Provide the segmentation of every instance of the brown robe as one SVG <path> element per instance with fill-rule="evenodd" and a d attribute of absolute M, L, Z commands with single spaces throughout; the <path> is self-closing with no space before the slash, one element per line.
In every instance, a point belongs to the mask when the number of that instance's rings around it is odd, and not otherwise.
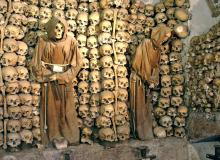
<path fill-rule="evenodd" d="M 152 116 L 150 98 L 149 93 L 150 93 L 147 87 L 144 83 L 146 82 L 151 85 L 155 86 L 159 84 L 159 72 L 160 50 L 160 46 L 163 42 L 167 41 L 170 36 L 171 36 L 171 32 L 169 28 L 165 26 L 158 26 L 160 27 L 155 27 L 152 31 L 151 35 L 151 39 L 146 39 L 138 46 L 132 62 L 132 72 L 130 76 L 130 103 L 131 107 L 132 129 L 134 134 L 137 134 L 137 137 L 142 140 L 153 139 L 152 122 Z M 147 89 L 147 96 L 146 93 L 146 87 Z"/>
<path fill-rule="evenodd" d="M 56 18 L 53 17 L 46 25 L 47 36 L 40 37 L 34 54 L 31 62 L 30 63 L 30 68 L 32 75 L 34 79 L 41 83 L 42 90 L 41 97 L 41 113 L 40 111 L 41 127 L 42 143 L 47 145 L 49 141 L 53 141 L 55 139 L 59 139 L 63 137 L 71 144 L 79 143 L 80 135 L 78 126 L 77 121 L 77 115 L 75 106 L 74 101 L 74 97 L 73 80 L 81 68 L 82 64 L 82 58 L 80 54 L 77 46 L 77 42 L 74 38 L 67 36 L 67 25 L 65 20 Z M 49 81 L 49 77 L 56 73 L 46 67 L 42 64 L 42 61 L 53 64 L 69 64 L 68 68 L 65 72 L 59 73 L 59 79 L 56 84 L 54 81 Z M 60 22 L 64 25 L 65 31 L 62 40 L 55 40 L 54 31 L 55 27 L 58 22 Z M 46 99 L 44 82 L 48 84 L 47 91 L 47 115 L 46 113 L 47 121 L 48 130 L 44 130 L 45 116 L 45 100 Z"/>

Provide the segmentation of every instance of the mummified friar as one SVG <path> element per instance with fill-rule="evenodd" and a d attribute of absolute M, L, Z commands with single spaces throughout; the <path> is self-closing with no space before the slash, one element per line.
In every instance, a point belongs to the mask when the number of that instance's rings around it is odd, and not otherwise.
<path fill-rule="evenodd" d="M 73 80 L 81 68 L 82 64 L 82 58 L 78 50 L 77 41 L 71 37 L 67 36 L 67 24 L 65 20 L 60 18 L 52 17 L 49 21 L 45 26 L 47 33 L 44 37 L 40 37 L 32 60 L 30 64 L 30 69 L 35 80 L 41 83 L 42 90 L 41 97 L 42 95 L 41 112 L 41 129 L 42 141 L 45 146 L 49 142 L 53 142 L 56 148 L 61 148 L 67 146 L 67 142 L 70 144 L 75 144 L 79 143 L 80 136 L 77 122 L 77 115 L 75 109 L 73 89 Z"/>
<path fill-rule="evenodd" d="M 139 45 L 133 58 L 132 65 L 132 72 L 130 76 L 130 101 L 132 117 L 132 128 L 134 135 L 137 133 L 137 137 L 143 140 L 149 139 L 153 138 L 152 123 L 151 108 L 149 94 L 149 88 L 153 88 L 159 84 L 159 73 L 160 53 L 161 53 L 160 49 L 162 44 L 170 38 L 171 34 L 171 30 L 167 27 L 161 24 L 160 26 L 153 28 L 151 35 L 151 39 L 144 39 Z M 145 95 L 146 91 L 147 90 L 148 95 Z"/>

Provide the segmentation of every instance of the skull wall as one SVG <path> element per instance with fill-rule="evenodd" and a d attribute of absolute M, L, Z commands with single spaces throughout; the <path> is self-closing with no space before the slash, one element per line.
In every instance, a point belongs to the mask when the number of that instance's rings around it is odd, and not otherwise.
<path fill-rule="evenodd" d="M 219 111 L 220 107 L 220 94 L 219 90 L 220 64 L 219 66 L 220 60 L 220 54 L 219 50 L 220 50 L 219 44 L 220 40 L 220 23 L 213 25 L 208 32 L 201 35 L 192 37 L 190 43 L 190 47 L 187 55 L 188 61 L 186 67 L 187 74 L 189 78 L 187 85 L 187 94 L 190 95 L 190 100 L 189 102 L 192 107 L 192 110 L 197 111 L 203 112 L 210 113 L 214 111 Z M 193 77 L 197 77 L 196 79 Z"/>
<path fill-rule="evenodd" d="M 149 38 L 152 28 L 164 23 L 174 30 L 178 29 L 178 24 L 183 24 L 189 19 L 187 10 L 188 2 L 182 3 L 167 0 L 163 3 L 159 3 L 154 6 L 150 4 L 145 4 L 139 1 L 133 2 L 117 0 L 101 0 L 100 2 L 84 0 L 77 1 L 67 0 L 41 0 L 40 2 L 33 0 L 25 1 L 12 1 L 12 10 L 5 31 L 5 35 L 3 48 L 4 52 L 1 59 L 3 80 L 6 87 L 6 99 L 8 108 L 9 118 L 3 116 L 4 104 L 4 98 L 1 94 L 0 121 L 0 145 L 3 145 L 3 132 L 2 126 L 4 121 L 7 122 L 7 142 L 10 147 L 16 147 L 22 143 L 31 144 L 40 142 L 39 117 L 39 104 L 40 88 L 39 84 L 31 81 L 31 76 L 25 68 L 34 51 L 38 36 L 44 34 L 44 24 L 49 20 L 52 15 L 62 17 L 67 20 L 69 27 L 68 34 L 76 38 L 78 42 L 79 49 L 84 58 L 84 64 L 75 81 L 76 99 L 79 124 L 81 131 L 81 142 L 92 144 L 94 139 L 98 138 L 102 140 L 109 141 L 125 140 L 129 138 L 130 132 L 129 126 L 128 85 L 128 78 L 130 71 L 130 65 L 137 46 L 145 38 Z M 185 121 L 186 115 L 182 115 L 182 111 L 187 115 L 187 109 L 182 102 L 184 76 L 182 78 L 181 59 L 181 42 L 180 38 L 184 38 L 187 34 L 185 32 L 179 35 L 176 33 L 170 42 L 161 47 L 163 54 L 161 57 L 161 84 L 153 93 L 154 113 L 156 123 L 153 129 L 157 137 L 171 136 L 175 127 L 179 134 L 184 130 L 184 125 L 177 122 Z M 2 25 L 6 17 L 5 4 L 9 5 L 5 0 L 1 0 L 0 22 Z M 159 103 L 154 95 L 159 95 Z M 172 123 L 165 124 L 167 120 Z M 13 125 L 15 129 L 11 129 Z"/>

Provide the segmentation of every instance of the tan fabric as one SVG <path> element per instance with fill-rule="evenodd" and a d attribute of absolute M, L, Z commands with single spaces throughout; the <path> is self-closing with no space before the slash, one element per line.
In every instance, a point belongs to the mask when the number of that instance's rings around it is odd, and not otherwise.
<path fill-rule="evenodd" d="M 53 18 L 46 24 L 47 33 L 48 33 L 45 37 L 40 37 L 34 54 L 29 66 L 33 77 L 36 81 L 41 82 L 42 86 L 41 115 L 41 131 L 42 135 L 43 143 L 46 144 L 54 139 L 58 139 L 62 137 L 66 138 L 69 143 L 78 143 L 80 136 L 79 129 L 77 123 L 77 116 L 74 101 L 73 87 L 72 82 L 74 77 L 75 78 L 80 69 L 82 65 L 82 58 L 80 54 L 78 49 L 76 40 L 66 35 L 67 29 L 67 24 L 63 19 Z M 57 74 L 59 75 L 59 79 L 57 84 L 53 82 L 49 82 L 49 77 L 55 73 L 49 69 L 42 65 L 41 60 L 47 63 L 58 64 L 71 64 L 67 71 Z M 65 32 L 61 40 L 55 41 L 54 36 L 53 30 L 58 22 L 62 22 L 65 27 Z M 45 105 L 44 106 L 45 98 L 45 91 L 44 82 L 48 82 L 47 115 L 47 121 L 48 129 L 45 134 L 43 129 L 44 125 Z"/>
<path fill-rule="evenodd" d="M 151 107 L 150 100 L 150 96 L 145 93 L 150 91 L 148 87 L 143 84 L 146 82 L 150 85 L 152 84 L 155 86 L 159 84 L 159 72 L 160 50 L 160 45 L 164 42 L 168 40 L 171 35 L 171 31 L 168 27 L 164 26 L 155 27 L 152 31 L 151 39 L 146 39 L 138 46 L 132 62 L 132 69 L 133 71 L 130 77 L 130 101 L 132 116 L 132 120 L 133 124 L 132 125 L 133 133 L 137 134 L 138 138 L 144 140 L 153 138 L 152 123 Z"/>

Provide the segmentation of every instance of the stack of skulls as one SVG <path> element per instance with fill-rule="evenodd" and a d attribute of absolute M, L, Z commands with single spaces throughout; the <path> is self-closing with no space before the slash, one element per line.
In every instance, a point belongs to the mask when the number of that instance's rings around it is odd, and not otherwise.
<path fill-rule="evenodd" d="M 40 141 L 40 136 L 39 123 L 38 123 L 32 119 L 39 119 L 39 113 L 38 109 L 39 105 L 39 94 L 40 88 L 39 84 L 33 83 L 30 82 L 28 69 L 26 67 L 27 60 L 26 59 L 28 56 L 28 46 L 32 46 L 36 43 L 37 39 L 36 33 L 32 31 L 37 29 L 37 21 L 39 10 L 37 6 L 31 4 L 33 10 L 27 7 L 29 3 L 18 1 L 14 1 L 10 4 L 3 0 L 1 0 L 0 3 L 1 12 L 0 10 L 1 23 L 1 27 L 3 27 L 3 30 L 1 30 L 3 45 L 1 49 L 1 65 L 2 77 L 4 85 L 5 93 L 2 89 L 1 103 L 4 107 L 0 107 L 0 119 L 4 121 L 4 141 L 2 138 L 3 136 L 1 132 L 0 138 L 1 144 L 5 148 L 7 148 L 7 144 L 11 149 L 16 149 L 22 142 L 25 144 L 32 144 L 33 140 Z M 8 8 L 9 5 L 12 8 Z M 2 125 L 2 121 L 0 124 Z M 35 128 L 31 127 L 34 126 Z M 2 127 L 1 130 L 2 133 Z"/>
<path fill-rule="evenodd" d="M 98 116 L 99 109 L 98 105 L 99 101 L 99 92 L 101 91 L 101 87 L 100 80 L 101 76 L 99 70 L 100 68 L 98 64 L 99 60 L 99 55 L 97 35 L 96 29 L 98 24 L 100 20 L 100 16 L 98 10 L 98 8 L 94 7 L 88 7 L 95 4 L 85 1 L 80 1 L 78 9 L 79 13 L 77 17 L 77 37 L 78 43 L 80 47 L 79 49 L 84 57 L 83 64 L 83 68 L 78 75 L 78 78 L 80 81 L 78 85 L 78 91 L 80 94 L 79 98 L 79 102 L 78 115 L 82 118 L 81 133 L 81 143 L 87 143 L 92 144 L 91 135 L 92 137 L 95 118 Z"/>
<path fill-rule="evenodd" d="M 208 32 L 201 35 L 193 37 L 190 42 L 191 44 L 188 54 L 187 70 L 189 78 L 187 84 L 188 92 L 187 94 L 191 97 L 189 103 L 192 106 L 193 110 L 204 111 L 211 114 L 211 111 L 215 111 L 220 109 L 220 44 L 220 23 L 215 24 L 217 25 L 212 26 Z"/>
<path fill-rule="evenodd" d="M 183 98 L 184 92 L 183 88 L 184 82 L 183 69 L 181 53 L 183 50 L 183 44 L 182 39 L 187 37 L 189 34 L 188 28 L 186 22 L 189 20 L 190 16 L 188 12 L 189 2 L 185 1 L 164 0 L 163 2 L 159 2 L 154 5 L 148 4 L 145 7 L 146 23 L 145 34 L 149 32 L 148 38 L 152 29 L 152 28 L 161 25 L 166 25 L 173 30 L 173 34 L 170 40 L 162 45 L 160 49 L 161 50 L 160 73 L 160 84 L 152 93 L 152 100 L 154 108 L 154 116 L 155 120 L 154 127 L 154 132 L 155 136 L 160 138 L 170 136 L 185 137 L 185 130 L 186 118 L 188 114 L 188 108 L 184 104 Z M 150 17 L 154 16 L 154 20 Z"/>

